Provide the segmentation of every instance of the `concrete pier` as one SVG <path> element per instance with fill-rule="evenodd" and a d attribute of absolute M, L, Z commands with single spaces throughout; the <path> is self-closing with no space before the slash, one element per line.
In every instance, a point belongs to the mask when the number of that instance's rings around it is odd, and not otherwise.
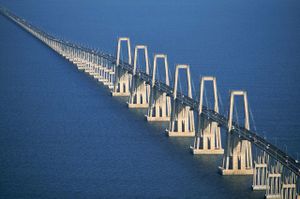
<path fill-rule="evenodd" d="M 94 77 L 98 82 L 101 77 L 100 74 L 100 69 L 101 67 L 100 62 L 101 64 L 100 59 L 102 59 L 98 56 L 96 56 L 95 61 L 95 73 Z"/>
<path fill-rule="evenodd" d="M 78 70 L 80 70 L 84 71 L 86 67 L 87 63 L 86 59 L 87 61 L 87 55 L 88 53 L 87 52 L 83 52 L 82 57 L 82 61 L 80 65 L 78 66 Z"/>
<path fill-rule="evenodd" d="M 113 89 L 114 87 L 114 82 L 115 74 L 114 70 L 115 66 L 110 63 L 106 61 L 103 63 L 105 63 L 104 67 L 102 69 L 102 74 L 103 76 L 102 83 L 110 89 Z"/>
<path fill-rule="evenodd" d="M 106 61 L 104 59 L 100 59 L 98 72 L 99 74 L 99 76 L 98 81 L 103 83 L 104 82 L 106 81 L 104 72 L 106 65 Z"/>
<path fill-rule="evenodd" d="M 266 190 L 267 188 L 267 168 L 269 160 L 269 156 L 265 153 L 263 152 L 262 154 L 257 157 L 257 161 L 254 161 L 254 169 L 253 180 L 252 189 L 255 190 Z"/>
<path fill-rule="evenodd" d="M 138 59 L 139 51 L 143 50 L 144 52 L 145 66 L 145 71 L 148 76 L 150 72 L 147 46 L 143 45 L 138 45 L 135 47 L 134 56 L 134 64 L 132 80 L 130 96 L 128 104 L 129 109 L 130 108 L 148 108 L 149 104 L 150 89 L 150 85 L 147 85 L 145 81 L 141 80 L 136 74 L 138 73 L 137 67 L 139 66 L 137 65 Z"/>
<path fill-rule="evenodd" d="M 193 154 L 222 154 L 224 153 L 224 149 L 222 148 L 221 141 L 220 128 L 217 123 L 210 120 L 204 116 L 202 114 L 203 103 L 204 99 L 203 97 L 205 85 L 205 82 L 209 81 L 213 83 L 214 103 L 214 111 L 219 114 L 218 100 L 217 87 L 216 78 L 214 77 L 202 77 L 200 84 L 200 85 L 199 108 L 197 118 L 198 124 L 196 128 L 196 135 L 194 139 L 194 145 L 190 147 L 191 150 Z"/>
<path fill-rule="evenodd" d="M 247 93 L 244 91 L 231 91 L 230 98 L 230 106 L 228 120 L 227 146 L 226 151 L 223 157 L 223 166 L 218 168 L 222 175 L 253 175 L 252 156 L 252 150 L 251 143 L 246 140 L 242 140 L 238 137 L 233 135 L 232 132 L 234 130 L 233 125 L 233 116 L 234 100 L 235 96 L 242 96 L 244 100 L 245 124 L 245 129 L 250 129 L 249 116 L 248 106 Z"/>
<path fill-rule="evenodd" d="M 290 172 L 288 173 L 290 174 L 285 174 L 285 177 L 284 175 L 282 183 L 281 198 L 284 199 L 297 199 L 297 177 L 294 173 Z"/>
<path fill-rule="evenodd" d="M 170 121 L 171 107 L 171 101 L 170 96 L 166 96 L 168 95 L 157 90 L 156 88 L 156 80 L 157 70 L 158 60 L 161 59 L 164 61 L 165 73 L 165 83 L 168 87 L 170 83 L 169 81 L 169 77 L 167 55 L 161 54 L 156 54 L 154 57 L 154 62 L 152 78 L 152 83 L 150 93 L 150 98 L 148 112 L 147 116 L 147 121 Z"/>
<path fill-rule="evenodd" d="M 127 43 L 128 59 L 128 64 L 131 65 L 132 63 L 131 52 L 130 39 L 125 37 L 123 37 L 118 39 L 117 56 L 116 65 L 114 71 L 115 73 L 114 86 L 112 94 L 112 96 L 126 96 L 126 97 L 130 96 L 130 92 L 131 76 L 128 72 L 129 71 L 123 70 L 123 69 L 119 67 L 120 63 L 121 48 L 121 44 L 122 42 L 126 42 Z"/>
<path fill-rule="evenodd" d="M 178 65 L 176 66 L 175 77 L 172 106 L 170 123 L 169 124 L 169 129 L 165 132 L 167 132 L 168 136 L 181 137 L 191 137 L 195 136 L 194 115 L 192 108 L 181 103 L 176 99 L 179 97 L 183 97 L 177 95 L 178 82 L 179 70 L 186 70 L 187 78 L 188 97 L 192 99 L 192 91 L 191 84 L 190 69 L 189 65 Z"/>
<path fill-rule="evenodd" d="M 281 166 L 278 162 L 276 165 L 270 167 L 270 170 L 268 171 L 267 178 L 267 187 L 265 197 L 267 199 L 281 199 L 282 181 L 281 183 L 282 169 L 282 164 Z"/>

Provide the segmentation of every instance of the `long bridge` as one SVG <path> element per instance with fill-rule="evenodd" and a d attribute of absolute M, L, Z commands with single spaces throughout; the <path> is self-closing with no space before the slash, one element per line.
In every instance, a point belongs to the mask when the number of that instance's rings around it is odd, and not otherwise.
<path fill-rule="evenodd" d="M 0 13 L 17 24 L 40 40 L 55 51 L 76 65 L 78 69 L 84 71 L 108 87 L 111 91 L 113 96 L 125 96 L 129 97 L 128 108 L 148 108 L 147 121 L 165 121 L 169 122 L 169 127 L 165 132 L 170 136 L 174 136 L 185 137 L 190 136 L 194 137 L 194 144 L 190 147 L 191 151 L 194 155 L 203 154 L 223 154 L 223 164 L 219 168 L 221 175 L 253 175 L 253 190 L 266 190 L 266 198 L 300 198 L 299 191 L 300 163 L 288 154 L 250 129 L 247 92 L 243 91 L 231 91 L 229 113 L 228 117 L 219 113 L 216 81 L 216 77 L 203 77 L 200 84 L 200 96 L 198 101 L 192 98 L 190 74 L 190 65 L 176 65 L 174 88 L 170 86 L 167 61 L 167 56 L 163 54 L 157 54 L 154 58 L 154 66 L 153 73 L 150 75 L 147 46 L 139 45 L 135 47 L 134 54 L 134 63 L 132 63 L 130 40 L 129 38 L 119 38 L 117 52 L 116 56 L 102 52 L 97 51 L 62 40 L 48 34 L 4 8 L 0 8 Z M 239 125 L 238 123 L 233 121 L 234 100 L 236 96 L 241 96 L 244 102 L 245 120 L 244 126 Z M 203 101 L 204 83 L 208 81 L 213 82 L 214 102 L 214 109 L 210 109 L 203 105 Z M 180 71 L 186 70 L 187 80 L 188 94 L 177 91 L 178 77 Z M 156 80 L 157 60 L 162 58 L 165 64 L 166 82 Z M 138 54 L 143 49 L 145 56 L 145 70 L 138 68 L 137 62 Z M 227 133 L 225 154 L 221 144 L 220 128 L 224 128 Z M 120 60 L 121 47 L 125 43 L 127 44 L 128 56 L 128 61 Z M 255 145 L 261 152 L 256 161 L 253 161 L 252 152 L 252 145 Z M 194 114 L 196 114 L 197 125 L 195 127 Z"/>

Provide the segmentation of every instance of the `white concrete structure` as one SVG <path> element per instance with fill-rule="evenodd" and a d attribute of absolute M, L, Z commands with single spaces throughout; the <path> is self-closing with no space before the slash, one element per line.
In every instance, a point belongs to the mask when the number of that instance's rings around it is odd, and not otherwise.
<path fill-rule="evenodd" d="M 93 56 L 89 53 L 88 52 L 87 57 L 86 64 L 84 70 L 84 71 L 90 75 L 91 75 L 92 71 L 91 62 L 91 56 Z"/>
<path fill-rule="evenodd" d="M 242 139 L 246 138 L 270 155 L 275 162 L 280 161 L 281 162 L 267 170 L 267 182 L 266 198 L 299 198 L 299 180 L 297 190 L 295 175 L 300 176 L 300 169 L 298 161 L 264 139 L 252 131 L 250 132 L 244 129 L 249 129 L 249 122 L 248 105 L 246 93 L 241 91 L 233 91 L 230 97 L 230 110 L 228 119 L 215 111 L 218 109 L 210 110 L 201 110 L 204 115 L 223 126 L 228 126 L 227 149 L 223 161 L 223 167 L 219 169 L 223 175 L 244 175 L 252 173 L 252 159 L 251 144 L 247 141 Z M 130 47 L 130 43 L 128 38 L 120 38 L 118 46 L 117 60 L 109 54 L 103 53 L 98 53 L 94 51 L 51 36 L 28 23 L 0 6 L 0 13 L 9 18 L 39 39 L 51 48 L 76 65 L 79 70 L 83 70 L 92 77 L 102 81 L 106 86 L 111 87 L 111 82 L 117 82 L 117 85 L 125 89 L 117 91 L 117 95 L 126 93 L 127 84 L 122 84 L 131 78 L 126 78 L 120 82 L 122 74 L 132 73 Z M 172 103 L 173 109 L 171 110 L 170 129 L 169 136 L 189 136 L 194 130 L 194 125 L 193 112 L 187 104 L 194 108 L 198 101 L 192 100 L 191 85 L 189 67 L 185 65 L 180 65 L 176 67 L 174 92 L 171 87 L 165 85 L 161 91 L 173 96 L 174 100 Z M 245 115 L 245 128 L 235 124 L 232 121 L 234 98 L 236 94 L 244 97 Z M 265 187 L 263 180 L 265 175 L 266 165 L 262 159 L 255 162 L 255 174 L 253 190 L 256 186 L 259 189 Z M 186 69 L 188 78 L 188 97 L 181 96 L 177 93 L 178 75 L 178 69 Z M 129 63 L 120 62 L 120 49 L 121 41 L 126 41 L 128 45 Z M 118 81 L 111 80 L 114 76 L 114 67 L 120 70 Z M 141 79 L 148 81 L 150 77 L 144 73 Z M 164 85 L 163 83 L 154 81 L 153 85 Z M 283 172 L 282 165 L 290 172 L 294 173 Z M 202 128 L 203 136 L 206 128 Z M 295 195 L 298 190 L 298 196 Z"/>
<path fill-rule="evenodd" d="M 268 170 L 267 179 L 267 187 L 265 197 L 268 199 L 281 199 L 282 181 L 281 183 L 282 168 L 282 164 L 281 166 L 278 162 L 275 166 L 271 166 L 269 172 Z"/>
<path fill-rule="evenodd" d="M 77 64 L 78 70 L 84 70 L 86 63 L 85 58 L 86 60 L 86 55 L 87 53 L 86 52 L 82 52 L 79 59 Z"/>
<path fill-rule="evenodd" d="M 284 199 L 297 199 L 297 195 L 296 190 L 297 189 L 296 185 L 297 181 L 297 177 L 294 173 L 290 173 L 290 174 L 283 176 L 282 188 L 281 193 L 281 198 Z"/>
<path fill-rule="evenodd" d="M 118 39 L 117 56 L 116 66 L 114 71 L 115 73 L 114 85 L 114 89 L 112 93 L 113 96 L 130 96 L 130 92 L 131 76 L 128 72 L 118 67 L 120 63 L 121 47 L 122 42 L 126 42 L 127 43 L 128 59 L 128 64 L 131 65 L 132 63 L 131 52 L 130 39 L 126 37 L 122 37 Z"/>
<path fill-rule="evenodd" d="M 198 122 L 196 130 L 196 135 L 194 139 L 194 145 L 190 147 L 194 155 L 195 154 L 222 154 L 224 153 L 224 149 L 222 148 L 221 141 L 220 128 L 216 122 L 211 121 L 202 115 L 204 97 L 203 97 L 205 86 L 205 82 L 209 81 L 213 83 L 214 103 L 214 111 L 219 114 L 218 100 L 217 87 L 216 78 L 214 77 L 209 77 L 207 76 L 202 78 L 200 82 L 200 88 L 199 105 L 197 121 Z"/>
<path fill-rule="evenodd" d="M 228 120 L 227 146 L 226 151 L 223 157 L 223 166 L 218 168 L 222 175 L 253 175 L 252 156 L 252 152 L 251 143 L 246 140 L 242 140 L 238 137 L 232 134 L 233 126 L 233 116 L 234 100 L 235 96 L 242 96 L 244 100 L 245 124 L 245 129 L 250 130 L 248 105 L 247 94 L 245 91 L 231 91 L 230 98 L 230 106 Z"/>
<path fill-rule="evenodd" d="M 99 75 L 98 81 L 104 83 L 102 82 L 106 82 L 104 71 L 107 64 L 107 61 L 105 59 L 101 58 L 99 63 L 99 67 L 98 71 Z"/>
<path fill-rule="evenodd" d="M 101 79 L 100 73 L 100 69 L 102 66 L 100 64 L 100 59 L 102 59 L 98 56 L 96 56 L 95 65 L 95 73 L 94 78 L 99 81 L 100 77 Z"/>
<path fill-rule="evenodd" d="M 114 77 L 115 72 L 114 71 L 115 66 L 112 66 L 112 64 L 110 64 L 107 60 L 103 62 L 103 66 L 104 65 L 101 69 L 101 76 L 103 77 L 102 80 L 103 84 L 107 86 L 109 87 L 107 88 L 113 89 L 114 87 L 114 79 L 115 75 Z"/>
<path fill-rule="evenodd" d="M 252 189 L 255 190 L 266 190 L 267 188 L 267 168 L 269 160 L 269 156 L 264 152 L 262 154 L 257 157 L 257 161 L 254 161 L 254 169 L 253 180 Z"/>
<path fill-rule="evenodd" d="M 166 93 L 163 93 L 159 91 L 159 90 L 155 88 L 156 84 L 156 80 L 157 70 L 158 60 L 161 59 L 164 61 L 165 71 L 165 83 L 168 87 L 170 83 L 169 81 L 169 77 L 167 55 L 161 54 L 156 54 L 154 57 L 154 62 L 152 78 L 152 83 L 150 93 L 150 98 L 147 117 L 147 121 L 170 121 L 171 107 L 171 100 L 169 95 L 168 97 Z"/>
<path fill-rule="evenodd" d="M 194 113 L 192 109 L 191 111 L 191 107 L 185 105 L 177 101 L 178 95 L 177 97 L 178 80 L 179 70 L 181 69 L 186 70 L 187 77 L 188 97 L 192 98 L 192 91 L 191 84 L 190 69 L 189 65 L 178 65 L 176 66 L 175 77 L 172 106 L 170 123 L 169 124 L 169 128 L 167 131 L 168 136 L 187 137 L 191 137 L 195 136 L 194 117 Z"/>
<path fill-rule="evenodd" d="M 140 50 L 143 50 L 144 52 L 146 74 L 149 75 L 150 71 L 149 64 L 148 53 L 147 46 L 143 45 L 138 45 L 135 47 L 134 56 L 134 65 L 133 72 L 132 81 L 129 100 L 128 105 L 129 108 L 148 108 L 149 104 L 150 89 L 150 85 L 147 85 L 145 81 L 142 81 L 139 77 L 138 79 L 137 72 L 138 72 L 137 67 L 138 55 Z"/>

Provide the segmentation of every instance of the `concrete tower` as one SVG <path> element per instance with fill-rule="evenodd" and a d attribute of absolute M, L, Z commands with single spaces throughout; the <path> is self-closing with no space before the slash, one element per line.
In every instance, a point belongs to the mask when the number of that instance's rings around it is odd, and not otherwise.
<path fill-rule="evenodd" d="M 244 91 L 231 91 L 230 98 L 230 106 L 228 120 L 227 146 L 226 151 L 223 157 L 223 167 L 219 168 L 222 175 L 253 175 L 252 156 L 252 152 L 251 143 L 246 140 L 242 140 L 231 132 L 234 130 L 233 125 L 233 116 L 234 100 L 235 96 L 243 96 L 244 101 L 245 123 L 245 129 L 250 129 L 249 118 L 248 106 L 247 93 Z"/>
<path fill-rule="evenodd" d="M 147 117 L 147 121 L 168 121 L 170 120 L 171 106 L 171 101 L 170 97 L 165 94 L 167 93 L 163 93 L 156 89 L 155 90 L 156 83 L 157 65 L 158 59 L 162 59 L 164 61 L 165 71 L 165 83 L 168 87 L 169 85 L 169 77 L 168 68 L 167 55 L 161 54 L 156 54 L 154 57 L 154 62 L 152 79 L 152 83 L 150 93 L 150 99 Z"/>
<path fill-rule="evenodd" d="M 146 82 L 141 80 L 137 75 L 138 74 L 137 67 L 138 54 L 140 50 L 144 51 L 146 74 L 149 75 L 150 68 L 149 67 L 148 53 L 147 46 L 143 45 L 138 45 L 135 47 L 134 58 L 134 65 L 133 72 L 131 89 L 129 101 L 128 106 L 130 108 L 148 108 L 149 104 L 150 85 L 147 85 Z"/>
<path fill-rule="evenodd" d="M 189 65 L 178 65 L 176 66 L 175 77 L 172 106 L 171 115 L 169 126 L 169 129 L 167 130 L 168 136 L 188 137 L 192 137 L 195 136 L 194 117 L 194 113 L 192 109 L 191 111 L 191 107 L 185 105 L 177 100 L 178 96 L 177 94 L 178 80 L 179 70 L 182 69 L 186 70 L 187 77 L 188 97 L 192 98 L 192 92 L 191 83 L 190 70 Z"/>
<path fill-rule="evenodd" d="M 221 145 L 221 141 L 220 128 L 216 122 L 212 122 L 207 118 L 202 115 L 203 103 L 203 97 L 205 85 L 206 84 L 204 83 L 209 81 L 213 83 L 214 105 L 214 111 L 219 114 L 218 100 L 217 87 L 216 78 L 214 77 L 202 77 L 200 84 L 200 88 L 199 107 L 197 120 L 198 122 L 196 130 L 196 135 L 194 141 L 194 146 L 191 146 L 191 151 L 192 149 L 193 154 L 223 154 L 224 152 Z"/>
<path fill-rule="evenodd" d="M 126 42 L 127 43 L 128 59 L 128 64 L 130 65 L 132 64 L 131 53 L 130 39 L 126 37 L 122 37 L 118 39 L 117 56 L 116 64 L 115 69 L 114 88 L 112 94 L 114 96 L 130 96 L 130 90 L 131 76 L 127 71 L 123 70 L 119 67 L 118 67 L 120 64 L 121 46 L 122 42 Z"/>

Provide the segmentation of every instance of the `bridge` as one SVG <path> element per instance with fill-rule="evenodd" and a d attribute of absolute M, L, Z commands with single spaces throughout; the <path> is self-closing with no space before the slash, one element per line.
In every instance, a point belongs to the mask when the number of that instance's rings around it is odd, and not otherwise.
<path fill-rule="evenodd" d="M 166 82 L 156 80 L 156 67 L 150 75 L 147 47 L 143 45 L 137 46 L 135 50 L 134 63 L 132 63 L 131 56 L 130 38 L 119 38 L 118 43 L 117 55 L 115 56 L 104 52 L 100 52 L 62 40 L 48 34 L 4 8 L 0 8 L 0 13 L 17 24 L 37 38 L 49 47 L 73 63 L 79 69 L 94 77 L 97 81 L 102 82 L 111 90 L 113 96 L 129 96 L 129 108 L 137 108 L 142 107 L 148 109 L 147 119 L 149 122 L 160 121 L 165 121 L 169 122 L 169 128 L 165 131 L 168 136 L 186 137 L 190 136 L 194 137 L 194 145 L 189 147 L 194 155 L 205 154 L 223 154 L 223 164 L 218 168 L 221 175 L 253 175 L 253 190 L 266 190 L 266 198 L 300 198 L 299 191 L 300 163 L 291 156 L 250 129 L 247 93 L 246 91 L 231 91 L 229 113 L 228 117 L 219 113 L 216 81 L 216 77 L 203 77 L 200 83 L 200 95 L 199 100 L 192 99 L 192 95 L 190 75 L 190 66 L 185 64 L 177 65 L 176 67 L 174 87 L 170 86 L 167 61 L 167 56 L 161 54 L 155 55 L 154 62 L 156 66 L 157 59 L 163 59 L 165 64 Z M 239 96 L 243 98 L 245 113 L 245 123 L 243 127 L 233 120 L 234 100 Z M 210 109 L 203 105 L 203 96 L 204 84 L 207 80 L 213 82 L 214 98 L 214 109 Z M 179 72 L 183 70 L 186 70 L 188 93 L 179 92 L 177 88 Z M 138 54 L 138 50 L 145 50 L 146 70 L 139 68 L 136 61 Z M 127 45 L 128 55 L 128 61 L 120 60 L 121 46 L 125 41 Z M 220 128 L 224 129 L 226 133 L 226 147 L 224 152 L 221 144 L 220 133 Z M 252 152 L 252 145 L 256 146 L 261 152 L 256 161 L 253 161 Z M 194 114 L 196 115 L 198 125 L 195 127 Z"/>

